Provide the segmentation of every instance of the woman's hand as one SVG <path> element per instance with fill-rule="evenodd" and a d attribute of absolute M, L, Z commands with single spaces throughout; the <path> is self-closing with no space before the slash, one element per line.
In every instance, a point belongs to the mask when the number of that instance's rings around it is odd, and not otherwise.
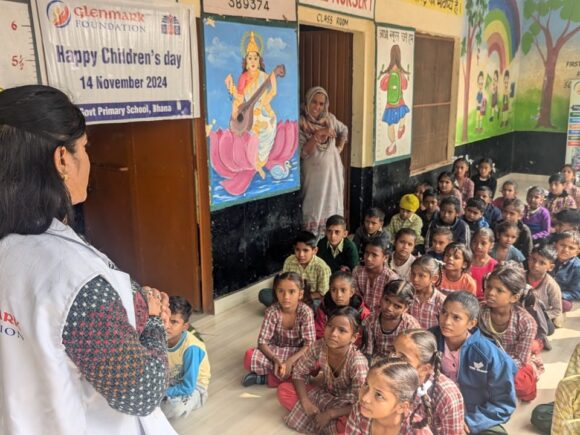
<path fill-rule="evenodd" d="M 148 307 L 149 312 L 149 316 L 155 316 L 160 317 L 164 324 L 166 329 L 169 325 L 169 319 L 171 315 L 169 307 L 169 298 L 167 294 L 163 292 L 161 292 L 157 289 L 146 286 L 143 287 L 143 292 L 146 296 Z"/>
<path fill-rule="evenodd" d="M 317 130 L 314 134 L 314 135 L 318 143 L 325 143 L 327 142 L 329 138 L 334 138 L 336 137 L 336 133 L 334 129 L 330 127 L 326 127 L 328 128 L 324 128 Z"/>

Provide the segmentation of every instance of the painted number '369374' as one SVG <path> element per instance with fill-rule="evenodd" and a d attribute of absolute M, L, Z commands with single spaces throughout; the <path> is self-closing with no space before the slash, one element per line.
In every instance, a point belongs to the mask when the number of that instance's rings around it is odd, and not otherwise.
<path fill-rule="evenodd" d="M 233 8 L 239 9 L 264 10 L 269 10 L 269 4 L 268 0 L 229 0 L 228 5 Z"/>

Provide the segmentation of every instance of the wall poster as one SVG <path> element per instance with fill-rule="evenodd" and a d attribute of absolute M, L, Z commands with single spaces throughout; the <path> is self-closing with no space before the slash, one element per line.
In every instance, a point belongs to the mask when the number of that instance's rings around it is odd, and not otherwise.
<path fill-rule="evenodd" d="M 212 211 L 236 204 L 296 190 L 300 188 L 298 134 L 299 101 L 297 28 L 295 22 L 290 26 L 277 25 L 272 22 L 249 22 L 223 21 L 211 16 L 205 16 L 203 20 L 205 48 L 205 75 L 207 107 L 207 130 L 210 165 L 210 194 Z"/>
<path fill-rule="evenodd" d="M 135 3 L 69 0 L 38 0 L 37 4 L 49 84 L 67 92 L 83 112 L 88 123 L 119 122 L 192 118 L 198 108 L 197 86 L 192 86 L 192 71 L 197 72 L 197 59 L 192 69 L 192 45 L 196 47 L 194 22 L 190 8 L 174 4 L 142 5 Z"/>
<path fill-rule="evenodd" d="M 375 164 L 409 156 L 411 152 L 412 112 L 413 96 L 414 43 L 415 33 L 413 29 L 405 29 L 377 24 L 376 31 L 376 69 L 377 73 L 375 89 Z"/>
<path fill-rule="evenodd" d="M 570 85 L 570 94 L 568 118 L 567 142 L 566 153 L 566 163 L 571 164 L 576 171 L 580 171 L 580 80 L 573 80 Z"/>

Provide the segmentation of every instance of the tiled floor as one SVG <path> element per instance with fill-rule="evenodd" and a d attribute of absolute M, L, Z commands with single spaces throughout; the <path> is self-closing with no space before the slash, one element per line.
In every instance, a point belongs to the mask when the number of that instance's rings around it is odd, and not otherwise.
<path fill-rule="evenodd" d="M 215 316 L 200 316 L 195 321 L 195 325 L 205 339 L 212 367 L 212 377 L 208 403 L 201 409 L 196 411 L 186 418 L 174 422 L 175 429 L 182 435 L 202 434 L 207 435 L 244 434 L 258 435 L 295 433 L 285 427 L 282 418 L 285 413 L 276 398 L 275 390 L 260 386 L 245 388 L 239 383 L 244 374 L 242 359 L 247 348 L 255 345 L 263 314 L 263 310 L 258 302 L 253 300 Z M 580 340 L 580 304 L 576 304 L 574 311 L 569 314 L 564 328 L 558 330 L 551 338 L 553 350 L 541 353 L 546 369 L 539 382 L 537 399 L 531 403 L 521 403 L 507 426 L 508 431 L 512 434 L 523 435 L 536 433 L 529 423 L 532 409 L 538 404 L 552 401 L 557 384 L 565 369 L 568 360 L 575 346 Z M 519 197 L 524 199 L 527 188 L 535 183 L 547 188 L 547 177 L 518 174 L 511 174 L 509 178 L 514 179 L 519 184 Z M 498 181 L 498 191 L 502 183 L 506 177 Z"/>

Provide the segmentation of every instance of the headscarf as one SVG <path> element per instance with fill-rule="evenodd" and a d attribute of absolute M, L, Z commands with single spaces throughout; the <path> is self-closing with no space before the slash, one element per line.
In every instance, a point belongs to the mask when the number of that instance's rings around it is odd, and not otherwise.
<path fill-rule="evenodd" d="M 300 120 L 299 122 L 301 131 L 310 136 L 320 129 L 330 127 L 330 115 L 328 110 L 329 106 L 329 100 L 327 92 L 325 89 L 319 86 L 315 86 L 308 90 L 305 96 L 305 101 L 302 106 Z M 325 104 L 318 118 L 313 117 L 308 111 L 308 107 L 316 94 L 323 94 L 325 97 Z"/>

